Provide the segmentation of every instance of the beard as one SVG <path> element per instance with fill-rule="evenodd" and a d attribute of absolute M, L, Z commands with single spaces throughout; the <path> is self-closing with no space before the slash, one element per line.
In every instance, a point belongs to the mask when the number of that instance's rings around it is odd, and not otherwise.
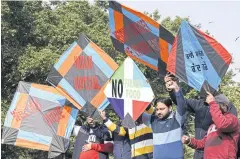
<path fill-rule="evenodd" d="M 167 119 L 170 115 L 171 113 L 171 111 L 168 112 L 168 113 L 164 115 L 160 114 L 155 115 L 158 117 L 158 119 L 163 120 Z"/>

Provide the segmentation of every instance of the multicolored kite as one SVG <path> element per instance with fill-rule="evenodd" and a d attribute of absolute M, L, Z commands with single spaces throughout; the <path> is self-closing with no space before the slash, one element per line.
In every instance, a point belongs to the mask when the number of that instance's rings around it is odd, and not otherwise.
<path fill-rule="evenodd" d="M 56 87 L 56 89 L 66 96 L 68 100 L 74 104 L 79 110 L 85 107 L 88 111 L 86 112 L 91 112 L 89 115 L 94 115 L 94 113 L 98 113 L 98 111 L 95 111 L 97 109 L 102 110 L 110 104 L 103 92 L 107 82 L 114 72 L 118 67 L 118 66 L 110 56 L 109 56 L 95 44 L 82 34 L 81 33 L 78 41 L 73 43 L 64 53 L 59 60 L 53 67 L 46 80 L 51 84 Z M 93 110 L 93 111 L 89 111 L 89 109 Z"/>
<path fill-rule="evenodd" d="M 3 129 L 2 140 L 2 144 L 9 144 L 28 148 L 32 148 L 47 151 L 49 151 L 49 158 L 55 157 L 66 151 L 69 145 L 69 139 L 78 114 L 78 109 L 73 108 L 66 98 L 63 96 L 53 87 L 33 83 L 19 82 L 18 87 L 13 99 L 10 107 L 7 113 Z"/>
<path fill-rule="evenodd" d="M 130 128 L 132 128 L 135 126 L 134 123 L 138 118 L 145 110 L 146 108 L 151 102 L 154 98 L 154 95 L 150 85 L 147 80 L 143 74 L 139 69 L 132 59 L 128 57 L 129 58 L 126 58 L 124 62 L 116 71 L 111 78 L 104 91 L 104 92 L 115 111 L 123 121 L 123 126 Z"/>
<path fill-rule="evenodd" d="M 225 74 L 232 60 L 231 56 L 225 48 L 214 39 L 206 34 L 190 25 L 186 21 L 182 21 L 177 37 L 176 37 L 169 57 L 168 62 L 167 70 L 176 76 L 187 84 L 200 92 L 202 96 L 206 95 L 206 91 L 209 91 L 214 94 L 218 87 L 221 81 L 221 79 Z"/>
<path fill-rule="evenodd" d="M 119 51 L 126 54 L 130 57 L 151 68 L 159 71 L 160 75 L 166 75 L 166 68 L 168 57 L 171 48 L 171 44 L 174 42 L 174 37 L 171 33 L 158 23 L 147 16 L 139 12 L 120 4 L 115 1 L 109 1 L 109 16 L 111 35 L 112 42 L 114 47 Z"/>

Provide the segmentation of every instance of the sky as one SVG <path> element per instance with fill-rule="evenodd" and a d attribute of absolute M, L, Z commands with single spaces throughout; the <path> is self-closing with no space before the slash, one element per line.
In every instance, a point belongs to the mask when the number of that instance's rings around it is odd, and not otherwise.
<path fill-rule="evenodd" d="M 172 19 L 176 16 L 185 17 L 189 17 L 192 24 L 197 24 L 201 23 L 201 30 L 208 30 L 212 36 L 213 35 L 215 39 L 225 47 L 232 55 L 234 63 L 230 65 L 229 69 L 233 69 L 236 75 L 233 79 L 238 82 L 240 82 L 240 73 L 235 69 L 240 67 L 240 1 L 138 1 L 134 0 L 130 1 L 116 0 L 120 3 L 141 12 L 147 11 L 147 12 L 151 13 L 158 8 L 159 13 L 161 17 L 160 21 L 166 17 L 170 16 Z M 239 38 L 236 42 L 235 40 L 238 36 Z"/>

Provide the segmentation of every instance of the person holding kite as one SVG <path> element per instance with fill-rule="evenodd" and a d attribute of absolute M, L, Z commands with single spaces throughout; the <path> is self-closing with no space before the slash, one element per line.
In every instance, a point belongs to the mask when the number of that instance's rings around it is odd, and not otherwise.
<path fill-rule="evenodd" d="M 125 136 L 129 135 L 130 142 L 131 146 L 131 158 L 134 159 L 152 159 L 153 157 L 153 142 L 152 137 L 153 139 L 151 128 L 147 127 L 142 121 L 142 117 L 141 116 L 135 121 L 136 127 L 129 129 L 124 128 L 123 126 L 119 126 L 115 124 L 109 119 L 106 116 L 105 112 L 104 111 L 100 112 L 105 124 L 111 132 L 115 132 L 116 133 L 120 136 Z M 116 159 L 121 159 L 120 155 L 119 157 L 115 158 Z M 123 150 L 127 151 L 125 150 L 128 150 L 124 148 Z M 129 155 L 128 159 L 130 157 Z"/>
<path fill-rule="evenodd" d="M 153 156 L 154 159 L 169 159 L 167 158 L 183 159 L 184 155 L 183 146 L 181 141 L 182 133 L 183 132 L 182 127 L 185 121 L 186 117 L 186 110 L 184 105 L 186 104 L 185 100 L 184 100 L 182 92 L 176 83 L 176 81 L 174 81 L 166 87 L 169 89 L 173 89 L 177 99 L 178 103 L 177 110 L 176 112 L 172 111 L 172 102 L 170 98 L 162 99 L 157 99 L 156 102 L 155 115 L 150 115 L 146 113 L 143 113 L 142 118 L 144 123 L 148 126 L 152 128 L 153 134 L 153 143 L 154 147 Z M 169 149 L 170 150 L 175 153 L 169 153 Z M 150 109 L 148 106 L 147 110 Z"/>
<path fill-rule="evenodd" d="M 212 118 L 209 107 L 209 104 L 204 101 L 204 99 L 185 99 L 186 103 L 185 108 L 186 106 L 187 110 L 195 114 L 195 118 L 194 122 L 195 126 L 195 135 L 196 139 L 200 140 L 201 139 L 207 134 L 207 131 L 210 125 L 213 123 Z M 177 79 L 174 75 L 170 74 L 167 74 L 164 79 L 166 88 L 170 83 L 171 83 L 177 80 Z M 194 159 L 203 159 L 203 150 L 201 149 L 196 149 L 195 153 L 194 154 Z M 228 106 L 228 111 L 237 116 L 237 112 L 235 106 L 230 102 Z M 170 89 L 168 91 L 173 102 L 177 105 L 176 97 L 174 91 Z"/>
<path fill-rule="evenodd" d="M 73 155 L 73 159 L 108 159 L 108 153 L 113 151 L 113 145 L 112 143 L 108 143 L 104 144 L 104 141 L 110 140 L 110 134 L 106 127 L 103 125 L 101 125 L 93 120 L 92 118 L 88 117 L 87 120 L 87 124 L 80 127 L 76 141 Z"/>
<path fill-rule="evenodd" d="M 210 113 L 212 117 L 213 123 L 208 129 L 207 135 L 205 135 L 203 139 L 199 140 L 195 138 L 191 137 L 185 136 L 182 137 L 182 142 L 195 149 L 204 149 L 204 159 L 214 159 L 218 158 L 225 159 L 234 159 L 236 158 L 237 150 L 237 144 L 239 137 L 239 133 L 240 125 L 237 117 L 228 111 L 229 105 L 229 101 L 225 95 L 219 95 L 214 98 L 214 97 L 211 93 L 207 92 L 208 94 L 206 101 L 210 106 Z"/>
<path fill-rule="evenodd" d="M 114 146 L 113 151 L 113 153 L 114 159 L 131 159 L 131 149 L 130 140 L 128 136 L 128 129 L 126 128 L 124 128 L 124 130 L 126 133 L 126 135 L 119 135 L 120 132 L 115 130 L 116 131 L 112 131 L 112 137 Z M 120 121 L 116 124 L 120 127 L 121 127 L 121 120 L 118 120 Z M 101 112 L 105 114 L 102 115 L 105 120 L 106 118 L 105 111 Z"/>

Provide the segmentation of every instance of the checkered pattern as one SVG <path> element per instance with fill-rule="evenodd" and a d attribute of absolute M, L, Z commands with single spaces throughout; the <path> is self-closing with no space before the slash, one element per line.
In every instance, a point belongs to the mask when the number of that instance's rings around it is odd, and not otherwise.
<path fill-rule="evenodd" d="M 155 70 L 158 70 L 161 75 L 165 75 L 166 71 L 166 66 L 168 58 L 168 55 L 170 51 L 172 44 L 174 40 L 174 36 L 167 30 L 158 23 L 147 16 L 141 13 L 130 8 L 120 4 L 115 1 L 109 1 L 109 22 L 111 33 L 111 37 L 114 47 L 119 51 L 126 54 L 132 58 Z"/>
<path fill-rule="evenodd" d="M 96 108 L 102 110 L 109 105 L 109 103 L 106 97 L 103 92 L 105 85 L 108 80 L 112 75 L 118 66 L 113 60 L 110 56 L 109 56 L 95 44 L 82 34 L 81 34 L 78 41 L 75 42 L 66 50 L 52 69 L 47 78 L 47 81 L 54 86 L 62 93 L 66 96 L 68 100 L 74 104 L 78 109 L 82 109 L 88 102 Z M 98 87 L 98 89 L 81 89 L 77 89 L 75 85 L 76 81 L 75 81 L 77 77 L 81 78 L 85 77 L 87 82 L 89 77 L 96 77 L 95 80 L 97 80 L 96 88 Z M 87 57 L 91 57 L 93 63 L 91 69 L 78 69 L 76 66 L 76 62 L 78 62 L 76 57 L 80 58 Z M 80 85 L 84 82 L 78 81 Z M 80 67 L 81 64 L 78 63 Z"/>
<path fill-rule="evenodd" d="M 19 84 L 5 119 L 2 138 L 2 142 L 5 144 L 10 144 L 18 146 L 37 149 L 47 151 L 53 151 L 58 154 L 63 153 L 67 150 L 65 148 L 68 144 L 70 135 L 77 117 L 78 110 L 72 107 L 72 104 L 53 87 L 33 83 L 19 82 Z M 57 146 L 51 147 L 57 143 Z"/>

